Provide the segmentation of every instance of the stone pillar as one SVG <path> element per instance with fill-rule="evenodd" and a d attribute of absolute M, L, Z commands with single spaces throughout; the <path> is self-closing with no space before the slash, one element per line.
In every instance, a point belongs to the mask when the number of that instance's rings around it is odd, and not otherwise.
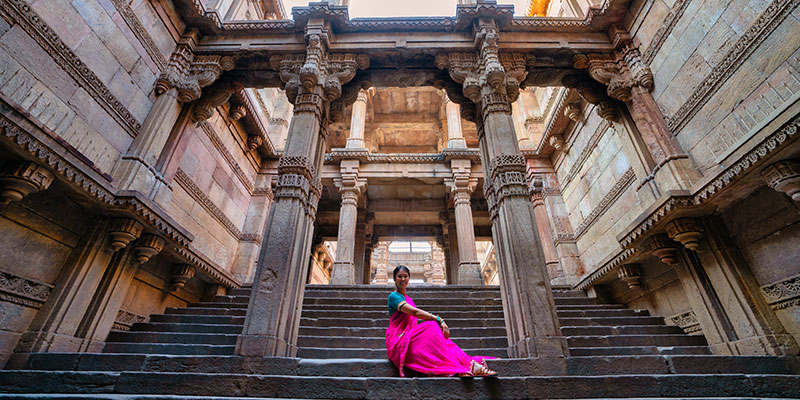
<path fill-rule="evenodd" d="M 158 160 L 177 121 L 183 104 L 199 99 L 203 88 L 214 82 L 222 72 L 233 68 L 233 61 L 232 57 L 208 56 L 195 56 L 193 52 L 197 45 L 199 36 L 198 31 L 191 31 L 182 37 L 170 59 L 169 64 L 156 81 L 155 90 L 156 98 L 138 134 L 112 171 L 115 181 L 120 189 L 139 191 L 151 198 L 155 197 L 159 187 L 168 187 L 166 180 L 161 176 L 156 167 Z"/>
<path fill-rule="evenodd" d="M 477 53 L 452 54 L 439 54 L 436 59 L 438 68 L 447 68 L 451 78 L 462 85 L 461 101 L 474 103 L 474 109 L 465 114 L 475 118 L 479 137 L 485 178 L 484 189 L 492 222 L 493 239 L 500 271 L 502 293 L 509 339 L 509 355 L 513 357 L 563 357 L 569 354 L 566 340 L 561 334 L 545 264 L 545 260 L 528 191 L 525 160 L 520 152 L 511 115 L 511 103 L 518 95 L 519 85 L 526 73 L 524 61 L 507 63 L 509 71 L 501 64 L 497 43 L 500 32 L 492 18 L 478 17 L 475 26 Z M 481 9 L 491 14 L 491 4 L 484 3 Z M 451 87 L 447 95 L 459 96 Z"/>
<path fill-rule="evenodd" d="M 353 257 L 354 257 L 354 283 L 359 284 L 364 283 L 365 277 L 365 255 L 366 243 L 365 239 L 366 225 L 365 217 L 366 212 L 364 208 L 357 209 L 357 220 L 355 229 Z"/>
<path fill-rule="evenodd" d="M 118 308 L 122 301 L 136 267 L 130 264 L 136 261 L 137 252 L 132 248 L 121 251 L 142 234 L 143 225 L 132 219 L 120 218 L 114 220 L 100 219 L 93 223 L 68 258 L 55 283 L 53 291 L 31 324 L 28 331 L 21 336 L 9 365 L 17 365 L 27 359 L 27 354 L 35 352 L 58 352 L 99 351 L 101 342 L 111 327 Z M 149 247 L 158 247 L 157 242 Z"/>
<path fill-rule="evenodd" d="M 337 249 L 330 284 L 351 285 L 356 283 L 355 276 L 355 266 L 356 230 L 358 210 L 358 198 L 366 183 L 366 179 L 358 177 L 359 171 L 359 160 L 342 160 L 340 164 L 340 177 L 334 179 L 335 184 L 339 190 L 342 198 L 341 203 L 337 241 Z"/>
<path fill-rule="evenodd" d="M 451 162 L 451 177 L 444 179 L 448 189 L 453 195 L 456 232 L 458 247 L 458 258 L 457 283 L 468 285 L 481 285 L 483 281 L 480 272 L 480 263 L 477 258 L 474 230 L 470 197 L 477 183 L 477 178 L 471 175 L 471 161 L 454 159 Z"/>
<path fill-rule="evenodd" d="M 330 107 L 330 102 L 338 99 L 342 92 L 341 86 L 353 78 L 357 69 L 367 68 L 369 60 L 365 55 L 341 54 L 329 60 L 326 49 L 328 28 L 323 18 L 312 18 L 306 26 L 307 49 L 304 61 L 293 55 L 274 56 L 272 66 L 279 70 L 286 94 L 294 105 L 294 115 L 291 121 L 284 151 L 278 166 L 278 180 L 275 191 L 275 198 L 266 228 L 243 331 L 237 340 L 236 353 L 243 356 L 295 356 L 297 348 L 296 343 L 305 282 L 313 235 L 313 225 L 321 192 L 320 171 L 326 146 L 322 122 Z"/>
<path fill-rule="evenodd" d="M 358 93 L 356 101 L 352 104 L 352 112 L 350 130 L 350 134 L 347 140 L 346 148 L 351 149 L 362 149 L 366 148 L 364 140 L 365 125 L 366 119 L 367 93 L 366 91 L 362 89 Z"/>
<path fill-rule="evenodd" d="M 743 258 L 730 242 L 721 222 L 708 218 L 701 219 L 681 218 L 667 224 L 667 234 L 686 249 L 680 252 L 687 266 L 680 281 L 687 279 L 690 286 L 694 284 L 700 291 L 686 294 L 690 297 L 699 297 L 692 306 L 705 333 L 707 329 L 712 332 L 712 338 L 709 342 L 714 353 L 721 354 L 758 355 L 797 355 L 800 349 L 794 339 L 786 330 L 760 293 L 758 283 Z M 719 343 L 714 342 L 716 330 L 720 339 Z M 711 316 L 711 321 L 700 316 Z"/>
<path fill-rule="evenodd" d="M 460 105 L 452 101 L 446 96 L 444 96 L 446 114 L 448 131 L 448 148 L 467 148 L 466 143 L 463 137 L 461 124 Z"/>
<path fill-rule="evenodd" d="M 263 229 L 265 225 L 274 196 L 271 189 L 271 176 L 265 175 L 259 175 L 256 182 L 259 186 L 254 191 L 247 209 L 247 213 L 243 227 L 244 237 L 239 243 L 232 271 L 235 278 L 241 282 L 246 283 L 251 283 L 255 272 L 255 266 L 259 250 L 263 241 Z"/>
<path fill-rule="evenodd" d="M 436 241 L 429 241 L 432 250 L 431 255 L 431 267 L 430 269 L 431 273 L 429 282 L 435 285 L 445 285 L 445 266 L 444 253 L 441 245 Z"/>
<path fill-rule="evenodd" d="M 555 246 L 553 242 L 549 219 L 544 200 L 542 189 L 542 180 L 538 177 L 532 176 L 529 169 L 529 177 L 531 181 L 531 188 L 530 193 L 540 241 L 541 241 L 545 258 L 548 274 L 552 284 L 558 284 L 562 285 L 567 283 L 564 272 L 559 262 Z"/>
<path fill-rule="evenodd" d="M 391 284 L 389 275 L 392 271 L 388 271 L 388 242 L 378 242 L 373 251 L 372 256 L 372 263 L 376 268 L 376 272 L 374 280 L 374 284 Z"/>
<path fill-rule="evenodd" d="M 655 165 L 647 179 L 653 179 L 661 191 L 674 190 L 688 190 L 701 176 L 695 165 L 681 147 L 674 135 L 669 129 L 662 113 L 651 94 L 654 82 L 652 73 L 647 65 L 642 61 L 638 48 L 629 41 L 622 46 L 620 51 L 612 56 L 595 54 L 575 57 L 575 67 L 588 69 L 589 74 L 597 81 L 607 86 L 608 95 L 618 100 L 625 102 L 642 140 L 649 151 Z"/>
<path fill-rule="evenodd" d="M 449 247 L 448 271 L 447 276 L 448 280 L 448 284 L 459 284 L 458 277 L 460 258 L 459 252 L 460 254 L 456 222 L 455 210 L 453 209 L 448 210 L 447 214 L 446 225 L 448 236 L 447 234 L 446 242 Z"/>

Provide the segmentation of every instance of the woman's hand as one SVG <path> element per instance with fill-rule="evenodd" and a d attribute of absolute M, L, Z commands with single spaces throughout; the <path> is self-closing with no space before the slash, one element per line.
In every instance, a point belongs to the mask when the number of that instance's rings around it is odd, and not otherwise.
<path fill-rule="evenodd" d="M 443 334 L 446 339 L 449 339 L 450 335 L 449 328 L 446 323 L 443 320 L 440 326 Z"/>

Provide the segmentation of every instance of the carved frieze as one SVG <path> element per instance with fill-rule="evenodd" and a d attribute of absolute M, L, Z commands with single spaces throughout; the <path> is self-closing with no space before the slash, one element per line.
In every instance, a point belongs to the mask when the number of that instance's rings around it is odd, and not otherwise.
<path fill-rule="evenodd" d="M 25 0 L 9 0 L 0 2 L 0 9 L 4 15 L 8 16 L 26 31 L 58 65 L 74 79 L 76 84 L 82 87 L 131 137 L 135 137 L 142 125 L 132 114 L 112 93 L 99 77 L 83 62 L 45 21 Z"/>
<path fill-rule="evenodd" d="M 117 331 L 129 331 L 133 324 L 147 322 L 149 318 L 148 317 L 120 309 L 118 312 L 112 327 L 112 330 Z"/>
<path fill-rule="evenodd" d="M 767 285 L 761 287 L 762 294 L 767 302 L 773 310 L 778 310 L 787 308 L 800 306 L 800 275 L 795 275 L 778 282 Z"/>
<path fill-rule="evenodd" d="M 696 317 L 694 311 L 689 311 L 674 315 L 668 318 L 668 321 L 672 324 L 679 327 L 687 334 L 694 334 L 701 333 L 702 330 Z"/>
<path fill-rule="evenodd" d="M 11 273 L 0 271 L 0 301 L 5 301 L 37 309 L 41 307 L 48 298 L 52 290 L 53 286 L 51 285 L 15 275 Z"/>

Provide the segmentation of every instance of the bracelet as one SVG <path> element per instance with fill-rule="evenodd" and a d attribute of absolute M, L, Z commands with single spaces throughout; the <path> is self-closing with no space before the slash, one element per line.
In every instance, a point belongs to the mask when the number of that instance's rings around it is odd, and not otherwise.
<path fill-rule="evenodd" d="M 443 320 L 440 316 L 436 316 L 436 320 L 437 324 L 441 325 L 443 321 Z"/>

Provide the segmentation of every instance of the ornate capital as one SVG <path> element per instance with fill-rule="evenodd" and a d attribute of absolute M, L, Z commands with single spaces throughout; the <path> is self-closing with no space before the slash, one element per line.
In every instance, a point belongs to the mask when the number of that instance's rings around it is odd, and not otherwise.
<path fill-rule="evenodd" d="M 463 192 L 467 194 L 466 200 L 469 201 L 469 197 L 477 185 L 477 177 L 472 176 L 471 169 L 471 161 L 462 159 L 453 159 L 451 162 L 451 176 L 443 180 L 448 190 L 456 195 L 456 200 L 458 200 L 458 193 Z"/>
<path fill-rule="evenodd" d="M 118 218 L 114 220 L 110 229 L 109 234 L 113 251 L 117 251 L 127 246 L 132 241 L 138 238 L 141 234 L 143 229 L 143 225 L 134 219 L 128 218 Z"/>
<path fill-rule="evenodd" d="M 617 272 L 617 276 L 619 280 L 623 282 L 627 285 L 629 289 L 638 289 L 642 287 L 642 272 L 641 265 L 637 264 L 624 264 L 618 268 Z"/>
<path fill-rule="evenodd" d="M 172 55 L 166 68 L 159 76 L 155 85 L 155 91 L 158 96 L 173 88 L 177 90 L 177 100 L 184 103 L 200 98 L 202 88 L 210 85 L 219 78 L 222 72 L 231 70 L 234 66 L 234 59 L 229 56 L 217 56 L 211 55 L 195 56 L 193 51 L 197 44 L 198 32 L 192 31 L 182 37 Z"/>
<path fill-rule="evenodd" d="M 137 261 L 141 264 L 145 263 L 151 259 L 155 255 L 162 251 L 165 243 L 164 239 L 156 235 L 150 234 L 143 234 L 134 247 Z"/>
<path fill-rule="evenodd" d="M 562 136 L 560 135 L 553 135 L 549 137 L 548 142 L 553 149 L 557 151 L 560 151 L 565 148 L 566 144 Z"/>
<path fill-rule="evenodd" d="M 587 69 L 590 75 L 597 81 L 607 86 L 607 94 L 613 98 L 626 102 L 631 100 L 631 90 L 635 85 L 651 91 L 654 82 L 652 73 L 648 66 L 641 60 L 641 56 L 638 47 L 629 42 L 624 45 L 620 51 L 613 54 L 599 54 L 579 55 L 574 58 L 574 68 Z"/>
<path fill-rule="evenodd" d="M 579 103 L 570 103 L 564 106 L 564 115 L 568 117 L 571 121 L 580 122 L 583 120 L 583 111 Z"/>
<path fill-rule="evenodd" d="M 772 164 L 767 167 L 761 172 L 761 176 L 768 185 L 775 190 L 784 193 L 790 197 L 795 201 L 800 201 L 800 163 L 793 160 L 783 160 Z"/>
<path fill-rule="evenodd" d="M 170 282 L 170 291 L 174 292 L 184 287 L 187 282 L 194 277 L 195 273 L 195 267 L 190 264 L 177 264 L 173 267 Z"/>
<path fill-rule="evenodd" d="M 668 223 L 666 227 L 667 235 L 672 239 L 682 244 L 687 248 L 693 251 L 697 251 L 699 247 L 699 243 L 703 236 L 703 229 L 700 223 L 694 219 L 690 218 L 678 218 Z"/>
<path fill-rule="evenodd" d="M 651 253 L 660 259 L 664 263 L 670 265 L 678 263 L 679 255 L 679 249 L 677 244 L 664 234 L 657 234 L 647 239 L 644 243 L 644 247 Z"/>
<path fill-rule="evenodd" d="M 356 206 L 358 198 L 366 184 L 366 178 L 359 178 L 359 160 L 342 160 L 340 163 L 340 176 L 334 179 L 334 185 L 340 190 L 342 197 L 342 204 L 352 204 Z"/>
<path fill-rule="evenodd" d="M 36 163 L 25 161 L 8 163 L 0 173 L 0 205 L 6 205 L 13 201 L 18 201 L 31 193 L 44 190 L 48 188 L 54 179 L 53 175 L 45 168 Z"/>
<path fill-rule="evenodd" d="M 229 114 L 230 119 L 234 121 L 238 121 L 239 120 L 247 115 L 247 110 L 245 106 L 242 105 L 239 105 L 231 107 Z"/>
<path fill-rule="evenodd" d="M 569 89 L 575 89 L 581 98 L 589 103 L 597 106 L 598 115 L 611 122 L 616 121 L 619 117 L 614 100 L 605 94 L 605 87 L 598 82 L 572 75 L 567 75 L 562 80 L 562 84 Z"/>
<path fill-rule="evenodd" d="M 205 90 L 195 105 L 193 111 L 193 120 L 196 122 L 201 122 L 211 117 L 216 107 L 220 106 L 229 100 L 232 94 L 242 88 L 240 84 L 226 81 L 220 81 Z"/>

